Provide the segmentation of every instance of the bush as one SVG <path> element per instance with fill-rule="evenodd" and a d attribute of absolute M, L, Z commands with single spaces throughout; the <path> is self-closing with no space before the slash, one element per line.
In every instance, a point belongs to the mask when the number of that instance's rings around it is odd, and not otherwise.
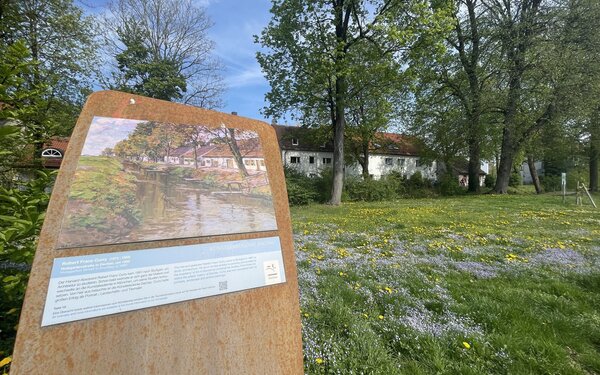
<path fill-rule="evenodd" d="M 495 186 L 496 182 L 496 177 L 490 174 L 487 174 L 484 181 L 484 184 L 486 188 L 492 188 Z"/>
<path fill-rule="evenodd" d="M 345 190 L 348 196 L 348 200 L 353 201 L 378 201 L 395 199 L 401 196 L 403 189 L 402 179 L 397 178 L 395 175 L 390 175 L 384 176 L 379 180 L 369 179 L 365 180 L 359 177 L 355 177 L 347 178 L 345 186 Z"/>
<path fill-rule="evenodd" d="M 10 353 L 14 344 L 14 340 L 20 312 L 39 233 L 44 219 L 45 212 L 49 199 L 47 191 L 53 182 L 55 173 L 39 171 L 37 178 L 21 185 L 14 189 L 7 189 L 0 187 L 0 267 L 2 271 L 2 285 L 0 289 L 0 353 Z"/>
<path fill-rule="evenodd" d="M 318 202 L 323 203 L 327 202 L 330 198 L 333 182 L 333 172 L 332 168 L 324 168 L 320 173 L 320 175 L 312 178 L 313 189 L 316 194 L 316 198 Z"/>
<path fill-rule="evenodd" d="M 441 195 L 447 196 L 463 194 L 466 190 L 460 186 L 458 182 L 456 177 L 450 174 L 446 173 L 440 179 L 437 186 Z"/>
<path fill-rule="evenodd" d="M 540 182 L 544 190 L 548 192 L 555 191 L 560 191 L 561 189 L 561 176 L 557 175 L 549 175 L 545 176 L 540 176 Z"/>
<path fill-rule="evenodd" d="M 425 180 L 424 180 L 420 171 L 417 171 L 411 175 L 408 179 L 407 182 L 407 186 L 411 189 L 419 189 L 425 187 Z"/>
<path fill-rule="evenodd" d="M 293 206 L 296 205 L 306 205 L 315 202 L 318 197 L 315 187 L 314 181 L 310 178 L 292 168 L 285 167 L 284 172 L 286 180 L 289 204 Z"/>
<path fill-rule="evenodd" d="M 512 187 L 517 187 L 522 185 L 522 178 L 521 174 L 518 170 L 514 169 L 513 170 L 510 175 L 509 180 L 509 186 Z"/>

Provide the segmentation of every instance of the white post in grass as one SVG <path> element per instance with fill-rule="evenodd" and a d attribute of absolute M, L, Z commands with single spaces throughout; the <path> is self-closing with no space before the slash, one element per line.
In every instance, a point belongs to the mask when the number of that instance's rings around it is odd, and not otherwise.
<path fill-rule="evenodd" d="M 561 185 L 563 196 L 563 204 L 565 203 L 566 199 L 566 173 L 562 172 L 564 173 L 561 173 Z"/>

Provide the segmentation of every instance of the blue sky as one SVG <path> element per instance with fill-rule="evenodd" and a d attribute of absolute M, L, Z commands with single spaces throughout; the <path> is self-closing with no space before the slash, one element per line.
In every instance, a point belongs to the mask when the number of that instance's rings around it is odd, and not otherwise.
<path fill-rule="evenodd" d="M 223 96 L 225 106 L 219 110 L 228 113 L 235 111 L 241 116 L 267 121 L 259 112 L 265 105 L 264 95 L 269 89 L 269 84 L 265 79 L 256 60 L 255 56 L 260 46 L 253 43 L 253 35 L 258 35 L 270 20 L 269 10 L 271 6 L 270 0 L 196 0 L 197 5 L 203 6 L 215 25 L 209 30 L 208 37 L 216 43 L 214 53 L 222 62 L 225 68 L 223 75 L 227 88 Z M 106 9 L 107 0 L 75 0 L 77 4 L 90 14 L 96 14 L 103 13 Z"/>
<path fill-rule="evenodd" d="M 253 35 L 258 35 L 270 20 L 269 10 L 271 6 L 270 0 L 212 0 L 207 2 L 206 10 L 215 24 L 209 33 L 210 38 L 216 43 L 215 53 L 225 65 L 226 69 L 224 76 L 228 88 L 224 98 L 226 103 L 223 111 L 228 112 L 237 111 L 239 115 L 262 120 L 266 120 L 258 111 L 265 106 L 264 95 L 269 89 L 269 84 L 265 79 L 255 58 L 256 52 L 260 49 L 259 45 L 253 43 Z"/>

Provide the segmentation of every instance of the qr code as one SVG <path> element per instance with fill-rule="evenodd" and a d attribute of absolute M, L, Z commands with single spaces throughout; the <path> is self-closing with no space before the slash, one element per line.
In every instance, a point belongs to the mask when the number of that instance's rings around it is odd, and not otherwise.
<path fill-rule="evenodd" d="M 219 289 L 220 291 L 224 290 L 228 290 L 226 289 L 228 288 L 227 281 L 220 281 L 219 284 Z"/>

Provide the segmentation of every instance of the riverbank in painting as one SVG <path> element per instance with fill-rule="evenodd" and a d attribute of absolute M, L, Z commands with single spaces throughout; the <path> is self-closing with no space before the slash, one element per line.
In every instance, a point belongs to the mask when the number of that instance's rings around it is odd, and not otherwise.
<path fill-rule="evenodd" d="M 199 126 L 190 130 L 191 125 L 185 125 L 196 140 L 194 145 L 189 138 L 180 137 L 177 144 L 169 143 L 169 149 L 163 145 L 167 128 L 169 136 L 178 133 L 180 125 L 145 122 L 134 120 L 94 118 L 79 160 L 69 194 L 58 242 L 58 248 L 87 246 L 275 230 L 277 226 L 269 183 L 257 133 L 226 129 L 211 129 Z"/>
<path fill-rule="evenodd" d="M 170 238 L 180 238 L 260 231 L 276 229 L 272 200 L 266 185 L 244 188 L 244 179 L 236 172 L 225 173 L 212 170 L 197 170 L 193 168 L 125 162 L 110 157 L 96 156 L 81 156 L 69 198 L 66 218 L 58 241 L 64 247 L 85 246 L 112 243 L 138 242 Z M 248 179 L 266 179 L 264 173 L 251 175 Z"/>

